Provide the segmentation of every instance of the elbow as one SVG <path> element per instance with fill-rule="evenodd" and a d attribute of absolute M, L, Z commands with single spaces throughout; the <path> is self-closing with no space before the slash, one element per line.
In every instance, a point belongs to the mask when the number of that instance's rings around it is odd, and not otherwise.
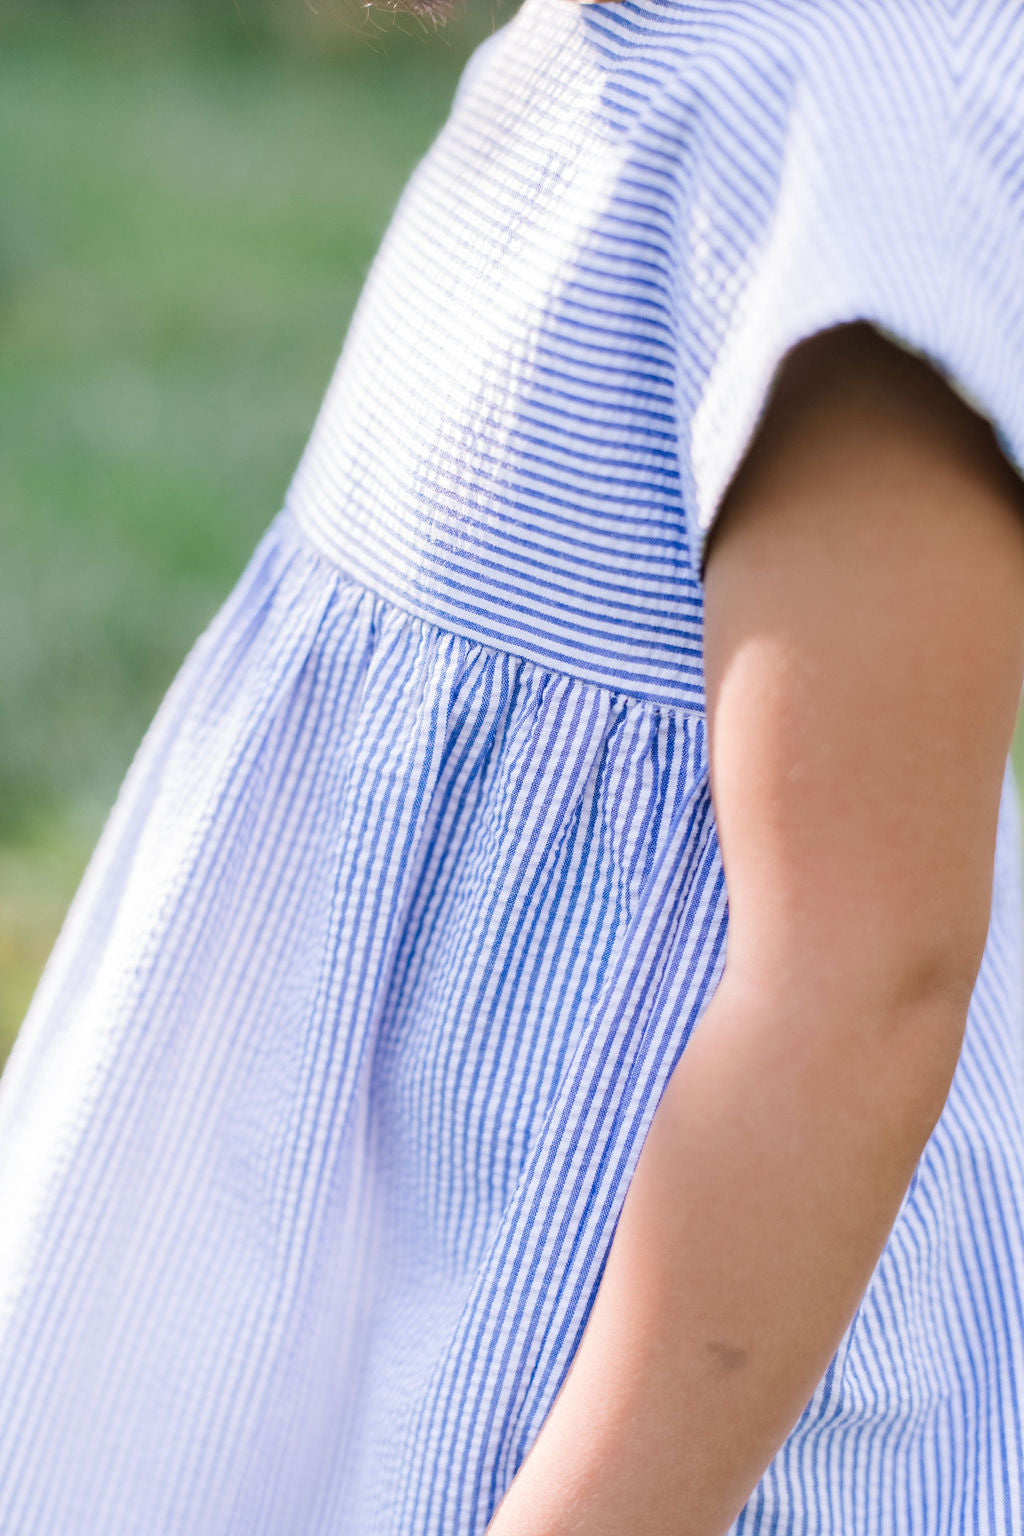
<path fill-rule="evenodd" d="M 918 928 L 913 924 L 894 925 L 890 939 L 877 945 L 876 952 L 862 968 L 864 1001 L 875 1000 L 883 1028 L 897 1033 L 919 1019 L 932 1020 L 934 1029 L 941 1023 L 958 1039 L 962 1036 L 987 941 L 988 911 L 972 914 L 960 911 L 952 921 L 932 921 Z"/>
<path fill-rule="evenodd" d="M 893 975 L 890 986 L 870 1015 L 871 1023 L 865 1032 L 871 1048 L 868 1058 L 880 1084 L 902 1112 L 918 1114 L 924 1136 L 929 1135 L 947 1099 L 963 1046 L 971 996 L 979 964 L 956 965 L 948 955 L 942 957 L 910 956 L 904 968 Z"/>
<path fill-rule="evenodd" d="M 830 1072 L 862 1080 L 869 1095 L 883 1094 L 898 1115 L 914 1117 L 927 1137 L 946 1100 L 963 1044 L 970 1002 L 985 948 L 987 923 L 959 922 L 912 933 L 910 924 L 881 923 L 877 919 L 858 930 L 847 925 L 842 943 L 823 931 L 803 935 L 802 944 L 771 953 L 761 952 L 753 966 L 750 953 L 734 946 L 732 933 L 721 989 L 745 1010 L 751 1008 L 799 1054 L 817 1058 L 824 1047 Z"/>
<path fill-rule="evenodd" d="M 782 1003 L 796 997 L 813 1009 L 877 1019 L 882 1030 L 897 1030 L 906 1020 L 924 1015 L 965 1019 L 987 942 L 988 910 L 958 911 L 952 917 L 935 912 L 900 913 L 880 906 L 782 913 L 780 920 L 766 920 L 763 911 L 751 922 L 749 908 L 732 909 L 723 984 Z"/>

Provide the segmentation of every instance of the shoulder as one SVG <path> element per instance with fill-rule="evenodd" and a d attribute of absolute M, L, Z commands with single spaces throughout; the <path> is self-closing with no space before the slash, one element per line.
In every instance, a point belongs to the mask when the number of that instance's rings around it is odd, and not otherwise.
<path fill-rule="evenodd" d="M 677 108 L 664 119 L 678 146 L 682 196 L 690 209 L 700 206 L 715 224 L 735 217 L 757 245 L 780 204 L 800 203 L 802 216 L 816 208 L 831 227 L 877 228 L 895 214 L 934 218 L 922 208 L 940 196 L 951 160 L 957 101 L 963 98 L 963 45 L 943 7 L 929 0 L 713 0 L 700 7 L 668 5 L 680 18 L 680 36 L 674 39 L 666 96 Z M 682 33 L 683 13 L 697 14 L 688 35 Z M 971 74 L 982 75 L 983 67 L 971 63 Z"/>
<path fill-rule="evenodd" d="M 709 362 L 683 401 L 687 442 L 684 474 L 695 519 L 692 542 L 697 549 L 762 410 L 781 360 L 801 339 L 852 320 L 866 320 L 932 362 L 994 426 L 1012 462 L 1024 466 L 1024 284 L 1024 7 L 1006 0 L 964 0 L 954 7 L 921 0 L 775 0 L 770 4 L 712 5 L 727 36 L 708 38 L 705 78 L 728 61 L 741 90 L 700 92 L 701 144 L 684 195 L 691 236 L 680 275 L 680 305 Z M 725 17 L 744 19 L 740 31 L 724 28 Z"/>
<path fill-rule="evenodd" d="M 681 92 L 698 94 L 706 107 L 726 118 L 771 103 L 781 123 L 800 110 L 814 109 L 827 122 L 842 120 L 870 143 L 887 125 L 930 126 L 933 131 L 971 135 L 985 122 L 998 131 L 1019 130 L 1024 116 L 1024 7 L 1016 0 L 962 0 L 953 6 L 926 0 L 713 0 L 696 11 L 692 5 L 668 4 L 661 27 L 674 54 L 674 77 Z"/>
<path fill-rule="evenodd" d="M 927 238 L 949 248 L 968 240 L 979 219 L 1005 238 L 1024 226 L 1024 10 L 1018 0 L 961 0 L 956 5 L 913 0 L 711 0 L 686 47 L 679 46 L 673 76 L 674 90 L 697 124 L 696 179 L 720 179 L 728 200 L 730 186 L 748 203 L 759 201 L 770 219 L 777 203 L 813 200 L 830 227 L 842 231 L 848 250 L 866 236 L 865 250 L 881 241 Z"/>

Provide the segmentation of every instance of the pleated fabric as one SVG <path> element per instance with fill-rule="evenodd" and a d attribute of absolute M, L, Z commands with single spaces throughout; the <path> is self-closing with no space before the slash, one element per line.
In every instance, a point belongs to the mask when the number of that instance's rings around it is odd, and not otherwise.
<path fill-rule="evenodd" d="M 539 1430 L 579 1344 L 630 1178 L 658 1100 L 720 977 L 729 912 L 708 788 L 701 650 L 702 543 L 789 346 L 822 326 L 863 317 L 929 358 L 989 417 L 1014 464 L 1024 457 L 1021 128 L 1024 20 L 1007 2 L 624 0 L 607 8 L 531 0 L 470 61 L 447 125 L 413 177 L 367 284 L 335 377 L 289 494 L 220 611 L 191 649 L 131 765 L 45 972 L 0 1088 L 0 1533 L 23 1536 L 479 1536 Z M 733 1526 L 733 1536 L 1018 1536 L 1024 1525 L 1024 959 L 1017 799 L 1008 769 L 999 823 L 991 927 L 954 1082 L 862 1303 L 812 1399 Z"/>

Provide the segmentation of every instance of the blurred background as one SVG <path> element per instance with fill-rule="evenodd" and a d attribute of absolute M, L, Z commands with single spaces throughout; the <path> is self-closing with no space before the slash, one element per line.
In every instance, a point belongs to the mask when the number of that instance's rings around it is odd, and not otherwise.
<path fill-rule="evenodd" d="M 354 300 L 401 186 L 442 121 L 465 58 L 511 9 L 475 0 L 445 28 L 338 0 L 2 0 L 0 20 L 0 1059 L 4 1058 L 130 757 L 188 648 L 226 595 L 282 499 L 339 350 Z"/>
<path fill-rule="evenodd" d="M 340 348 L 353 303 L 401 186 L 441 122 L 470 49 L 511 14 L 507 0 L 472 0 L 458 19 L 442 28 L 340 0 L 5 0 L 0 9 L 0 955 L 0 1062 L 6 1053 L 130 757 L 189 646 L 229 591 L 283 496 Z"/>

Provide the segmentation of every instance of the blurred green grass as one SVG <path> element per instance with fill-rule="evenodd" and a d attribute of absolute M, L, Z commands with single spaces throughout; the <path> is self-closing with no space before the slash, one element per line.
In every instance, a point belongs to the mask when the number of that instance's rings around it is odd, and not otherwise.
<path fill-rule="evenodd" d="M 441 122 L 467 52 L 507 13 L 479 2 L 443 31 L 342 3 L 314 7 L 302 0 L 140 0 L 131 8 L 96 0 L 7 0 L 0 16 L 0 777 L 0 1062 L 7 1051 L 130 756 L 191 642 L 228 592 L 283 495 L 339 349 L 352 305 L 401 185 Z"/>
<path fill-rule="evenodd" d="M 447 30 L 354 9 L 313 12 L 300 1 L 201 8 L 171 1 L 138 9 L 11 0 L 0 21 L 0 783 L 0 1061 L 15 1033 L 66 907 L 133 751 L 190 644 L 223 599 L 280 503 L 336 357 L 354 300 L 401 185 L 441 122 L 468 50 L 496 24 L 490 6 L 477 5 Z"/>

